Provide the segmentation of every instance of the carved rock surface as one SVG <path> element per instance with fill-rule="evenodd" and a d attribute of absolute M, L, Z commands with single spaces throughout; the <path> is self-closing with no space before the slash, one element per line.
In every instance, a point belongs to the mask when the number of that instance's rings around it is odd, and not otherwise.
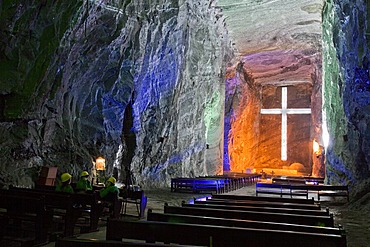
<path fill-rule="evenodd" d="M 236 1 L 220 0 L 219 4 L 223 11 L 236 54 L 235 63 L 228 68 L 226 92 L 225 141 L 225 149 L 229 156 L 225 160 L 225 170 L 243 171 L 247 168 L 255 168 L 260 171 L 263 167 L 278 168 L 287 167 L 291 164 L 297 162 L 302 163 L 306 169 L 305 173 L 310 173 L 312 168 L 312 139 L 320 140 L 321 134 L 321 19 L 322 1 L 299 0 L 295 1 L 242 0 Z M 269 117 L 260 115 L 263 98 L 267 98 L 279 100 L 280 93 L 276 94 L 282 86 L 288 87 L 288 107 L 300 108 L 311 107 L 312 111 L 310 115 L 298 117 L 291 115 L 288 119 L 288 158 L 285 162 L 281 160 L 281 117 L 273 116 Z M 289 98 L 295 98 L 293 105 L 289 106 Z M 277 118 L 266 122 L 266 118 Z M 266 91 L 268 87 L 272 89 Z"/>
<path fill-rule="evenodd" d="M 369 1 L 356 1 L 344 0 L 342 1 L 329 1 L 324 12 L 324 20 L 323 24 L 326 31 L 323 36 L 324 52 L 324 110 L 329 136 L 326 153 L 327 175 L 329 182 L 340 184 L 349 184 L 353 192 L 368 192 L 370 172 L 370 80 L 369 64 L 370 52 L 369 48 L 370 40 L 369 36 L 364 35 L 370 31 L 370 19 L 368 15 L 370 10 Z"/>
<path fill-rule="evenodd" d="M 120 180 L 125 180 L 125 170 L 131 169 L 136 182 L 144 186 L 159 186 L 168 185 L 171 177 L 215 174 L 222 169 L 222 128 L 224 101 L 224 79 L 222 71 L 231 51 L 222 15 L 212 1 L 172 1 L 168 0 L 146 1 L 105 1 L 6 1 L 1 6 L 1 31 L 4 35 L 1 41 L 1 121 L 0 128 L 2 141 L 0 147 L 2 154 L 0 168 L 2 184 L 17 184 L 29 186 L 41 165 L 59 166 L 59 172 L 69 171 L 76 178 L 81 169 L 91 169 L 96 156 L 106 157 L 107 175 L 117 172 Z M 136 149 L 127 146 L 126 139 L 133 137 Z M 129 149 L 133 157 L 130 165 L 126 163 Z M 132 114 L 125 119 L 125 112 L 132 108 Z"/>

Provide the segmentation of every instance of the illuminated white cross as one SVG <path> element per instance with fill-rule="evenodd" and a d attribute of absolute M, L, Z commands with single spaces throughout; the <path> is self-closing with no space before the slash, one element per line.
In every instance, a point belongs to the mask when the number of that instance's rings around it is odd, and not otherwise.
<path fill-rule="evenodd" d="M 281 140 L 281 160 L 287 160 L 287 114 L 311 114 L 311 109 L 309 108 L 294 108 L 288 109 L 287 106 L 287 87 L 282 87 L 282 105 L 281 109 L 277 108 L 267 109 L 261 109 L 261 114 L 282 114 L 282 120 L 281 133 L 282 131 Z"/>

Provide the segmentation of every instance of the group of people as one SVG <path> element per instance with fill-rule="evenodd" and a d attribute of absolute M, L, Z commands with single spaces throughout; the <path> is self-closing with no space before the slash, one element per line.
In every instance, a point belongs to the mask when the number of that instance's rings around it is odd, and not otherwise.
<path fill-rule="evenodd" d="M 71 193 L 80 192 L 85 192 L 92 191 L 93 189 L 90 181 L 88 180 L 89 174 L 87 171 L 82 171 L 80 175 L 80 178 L 77 183 L 75 189 L 72 187 L 71 183 L 72 179 L 72 175 L 68 173 L 63 173 L 60 178 L 61 183 L 56 186 L 56 191 Z M 110 200 L 115 199 L 112 197 L 118 197 L 119 193 L 119 189 L 116 186 L 116 179 L 113 177 L 109 177 L 106 182 L 105 186 L 103 189 L 99 190 L 99 194 L 101 198 L 106 200 Z"/>

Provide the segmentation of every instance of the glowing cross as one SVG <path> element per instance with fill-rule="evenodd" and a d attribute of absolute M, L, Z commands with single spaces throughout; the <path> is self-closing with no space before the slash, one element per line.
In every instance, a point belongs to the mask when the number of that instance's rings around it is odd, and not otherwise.
<path fill-rule="evenodd" d="M 309 108 L 294 108 L 288 109 L 287 106 L 287 87 L 282 87 L 282 105 L 281 109 L 277 108 L 267 109 L 261 109 L 261 114 L 282 114 L 282 120 L 281 133 L 282 131 L 281 140 L 281 160 L 287 160 L 287 114 L 311 114 L 311 109 Z"/>

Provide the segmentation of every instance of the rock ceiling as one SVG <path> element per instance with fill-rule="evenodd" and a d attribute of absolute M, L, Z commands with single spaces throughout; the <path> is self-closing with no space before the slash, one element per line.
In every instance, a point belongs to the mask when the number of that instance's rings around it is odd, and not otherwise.
<path fill-rule="evenodd" d="M 235 51 L 237 61 L 242 60 L 246 69 L 252 73 L 257 83 L 274 83 L 278 81 L 300 82 L 311 81 L 314 66 L 311 64 L 321 57 L 321 20 L 322 0 L 218 0 L 218 4 L 222 9 L 226 19 L 226 23 Z"/>

